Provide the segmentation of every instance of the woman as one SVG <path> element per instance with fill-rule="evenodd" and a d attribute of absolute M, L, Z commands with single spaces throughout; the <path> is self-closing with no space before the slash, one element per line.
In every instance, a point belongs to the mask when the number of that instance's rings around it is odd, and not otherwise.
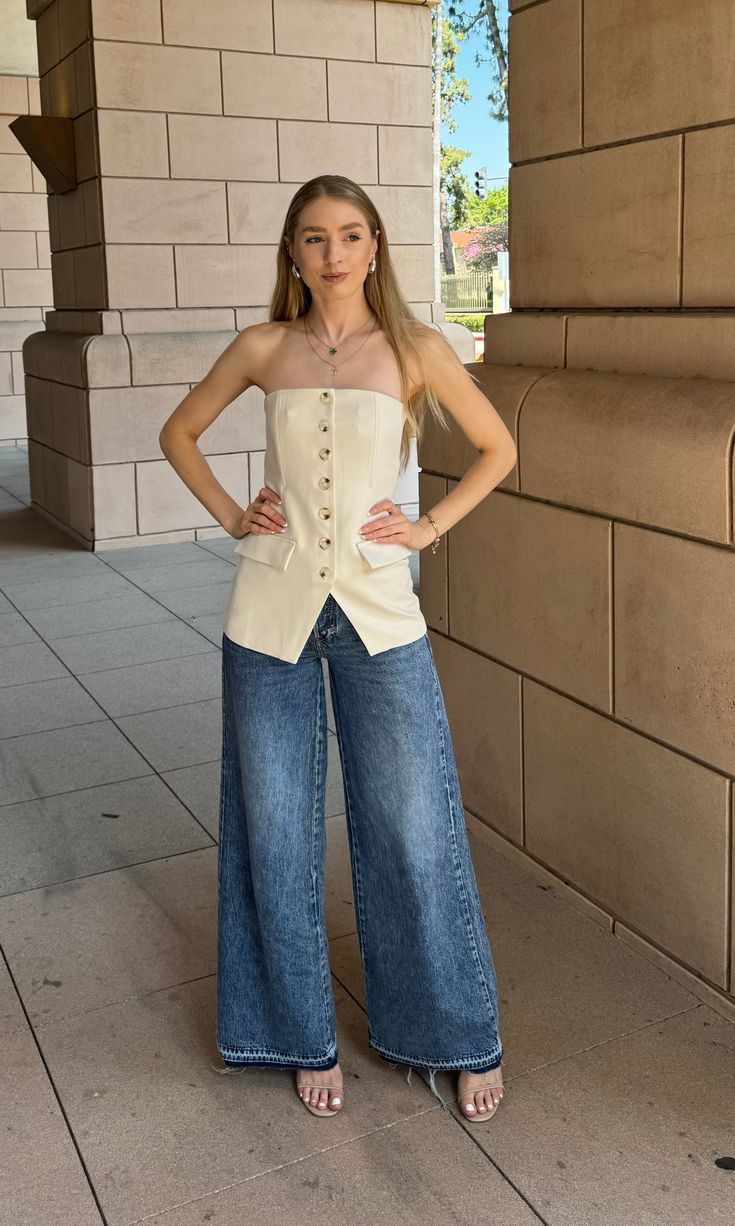
<path fill-rule="evenodd" d="M 433 1093 L 436 1069 L 457 1069 L 459 1106 L 467 1119 L 489 1119 L 503 1096 L 496 979 L 471 861 L 449 729 L 427 630 L 412 583 L 408 555 L 431 545 L 487 496 L 516 463 L 513 438 L 442 335 L 415 318 L 399 289 L 381 220 L 366 192 L 346 177 L 324 174 L 302 185 L 291 201 L 282 231 L 269 322 L 246 327 L 171 415 L 160 434 L 162 450 L 187 486 L 236 541 L 240 557 L 223 626 L 223 747 L 220 814 L 217 1045 L 229 1073 L 256 1064 L 296 1069 L 297 1092 L 313 1115 L 333 1115 L 344 1106 L 322 901 L 327 725 L 322 661 L 326 658 L 343 775 L 355 906 L 371 1046 L 394 1064 L 428 1068 Z M 234 398 L 253 385 L 266 393 L 265 484 L 245 510 L 220 486 L 196 443 L 202 433 Z M 428 409 L 446 429 L 440 399 L 481 454 L 450 494 L 415 521 L 409 521 L 389 497 Z"/>

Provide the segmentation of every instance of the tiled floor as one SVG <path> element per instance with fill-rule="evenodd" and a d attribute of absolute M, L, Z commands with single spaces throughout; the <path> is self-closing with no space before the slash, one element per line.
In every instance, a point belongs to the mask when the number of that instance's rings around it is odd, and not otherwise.
<path fill-rule="evenodd" d="M 472 848 L 501 989 L 507 1097 L 492 1122 L 474 1125 L 441 1108 L 422 1078 L 391 1068 L 367 1048 L 362 980 L 355 934 L 339 760 L 330 707 L 328 822 L 328 917 L 347 1107 L 328 1122 L 313 1119 L 296 1098 L 289 1073 L 262 1069 L 222 1078 L 214 1038 L 215 946 L 221 616 L 232 573 L 230 540 L 86 554 L 29 508 L 24 450 L 0 449 L 0 763 L 0 1028 L 1 1038 L 0 1223 L 15 1226 L 116 1226 L 143 1221 L 161 1226 L 268 1224 L 472 1224 L 580 1226 L 731 1226 L 735 1220 L 735 1172 L 715 1166 L 716 1158 L 735 1153 L 735 1028 L 726 1020 L 545 886 L 473 836 Z M 437 1088 L 451 1100 L 454 1081 L 442 1073 Z"/>

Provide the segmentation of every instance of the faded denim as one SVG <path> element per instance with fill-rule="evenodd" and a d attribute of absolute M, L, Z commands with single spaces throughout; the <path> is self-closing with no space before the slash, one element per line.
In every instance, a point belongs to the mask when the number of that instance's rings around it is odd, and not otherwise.
<path fill-rule="evenodd" d="M 410 643 L 370 655 L 341 607 L 329 594 L 296 664 L 241 646 L 223 635 L 223 731 L 218 876 L 217 1048 L 232 1072 L 248 1065 L 329 1068 L 339 1060 L 324 915 L 325 797 L 328 730 L 322 659 L 326 659 L 342 769 L 358 939 L 365 982 L 369 1045 L 388 1061 L 429 1070 L 432 1091 L 436 1069 L 486 1071 L 502 1063 L 497 982 L 471 860 L 447 715 L 428 633 Z"/>

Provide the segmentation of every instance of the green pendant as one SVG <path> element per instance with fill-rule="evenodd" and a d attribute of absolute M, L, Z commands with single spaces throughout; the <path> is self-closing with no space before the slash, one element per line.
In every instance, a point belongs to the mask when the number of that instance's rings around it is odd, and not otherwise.
<path fill-rule="evenodd" d="M 331 348 L 329 351 L 331 355 L 334 355 L 337 351 L 337 349 L 335 348 Z"/>

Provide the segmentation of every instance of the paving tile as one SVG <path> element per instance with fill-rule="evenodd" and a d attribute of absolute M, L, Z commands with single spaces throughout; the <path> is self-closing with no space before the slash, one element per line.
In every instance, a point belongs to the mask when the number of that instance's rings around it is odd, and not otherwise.
<path fill-rule="evenodd" d="M 174 661 L 179 657 L 212 651 L 208 641 L 189 627 L 175 619 L 142 626 L 134 626 L 50 640 L 52 647 L 72 671 L 78 675 L 164 660 Z"/>
<path fill-rule="evenodd" d="M 201 617 L 201 615 L 217 613 L 221 624 L 233 583 L 229 582 L 220 582 L 205 586 L 197 586 L 190 589 L 178 587 L 167 589 L 157 589 L 155 595 L 157 600 L 174 614 L 188 620 Z"/>
<path fill-rule="evenodd" d="M 256 1219 L 260 1226 L 281 1226 L 289 1221 L 304 1226 L 413 1226 L 456 1224 L 471 1226 L 493 1222 L 501 1226 L 537 1226 L 539 1220 L 463 1130 L 442 1110 L 430 1109 L 412 1117 L 287 1164 L 193 1202 L 148 1218 L 145 1226 L 196 1226 L 211 1219 L 219 1226 L 238 1226 Z M 345 1112 L 353 1105 L 346 1096 Z"/>
<path fill-rule="evenodd" d="M 200 547 L 204 550 L 212 553 L 231 562 L 235 566 L 239 560 L 239 556 L 235 552 L 236 539 L 229 536 L 218 538 L 206 538 L 199 543 Z"/>
<path fill-rule="evenodd" d="M 0 796 L 6 805 L 39 797 L 48 796 L 150 774 L 151 768 L 116 727 L 105 721 L 10 738 L 0 742 Z"/>
<path fill-rule="evenodd" d="M 216 699 L 190 703 L 168 709 L 164 714 L 155 711 L 118 718 L 117 723 L 129 739 L 152 764 L 157 771 L 166 771 L 216 760 L 220 757 L 222 740 L 221 723 L 221 701 Z"/>
<path fill-rule="evenodd" d="M 201 831 L 209 845 L 192 851 L 56 884 L 0 899 L 0 928 L 6 959 L 29 1017 L 36 1027 L 62 1019 L 216 972 L 217 849 Z"/>
<path fill-rule="evenodd" d="M 14 587 L 43 582 L 100 576 L 108 570 L 104 563 L 94 554 L 84 549 L 70 550 L 65 554 L 49 555 L 41 555 L 39 551 L 33 555 L 23 559 L 4 559 L 2 565 L 2 588 L 10 593 Z"/>
<path fill-rule="evenodd" d="M 209 641 L 221 649 L 223 630 L 223 613 L 199 614 L 192 615 L 186 619 L 192 627 L 196 627 L 197 631 Z"/>
<path fill-rule="evenodd" d="M 83 604 L 64 605 L 25 611 L 24 615 L 41 636 L 47 640 L 94 632 L 140 626 L 172 619 L 173 614 L 159 602 L 145 594 L 134 590 L 129 595 L 98 600 L 92 600 Z"/>
<path fill-rule="evenodd" d="M 219 810 L 221 767 L 221 759 L 189 767 L 180 768 L 162 773 L 162 778 L 196 818 L 215 839 L 219 839 Z"/>
<path fill-rule="evenodd" d="M 327 935 L 330 940 L 355 932 L 356 927 L 346 823 L 343 814 L 328 819 L 326 823 L 327 849 L 325 868 L 325 906 Z"/>
<path fill-rule="evenodd" d="M 71 1226 L 99 1226 L 103 1223 L 60 1106 L 31 1034 L 20 1030 L 3 1041 L 3 1058 L 0 1062 L 0 1099 L 2 1103 L 3 1125 L 0 1135 L 0 1169 L 2 1173 L 2 1190 L 0 1194 L 0 1221 L 16 1226 Z"/>
<path fill-rule="evenodd" d="M 20 613 L 13 611 L 0 611 L 0 647 L 9 646 L 38 640 L 39 636 Z"/>
<path fill-rule="evenodd" d="M 149 546 L 144 545 L 118 549 L 107 550 L 104 555 L 106 563 L 121 573 L 130 574 L 145 569 L 153 569 L 190 562 L 204 562 L 209 561 L 207 551 L 195 542 L 174 542 L 174 543 Z"/>
<path fill-rule="evenodd" d="M 735 1100 L 735 1027 L 702 1003 L 696 1007 L 570 1057 L 512 1078 L 498 1116 L 486 1125 L 465 1125 L 477 1142 L 546 1220 L 560 1226 L 649 1226 L 733 1226 L 733 1173 L 714 1167 L 716 1157 L 733 1154 L 733 1104 Z"/>
<path fill-rule="evenodd" d="M 106 714 L 74 677 L 66 676 L 59 678 L 0 688 L 0 738 L 20 735 L 104 720 Z"/>
<path fill-rule="evenodd" d="M 108 568 L 89 576 L 74 579 L 48 580 L 40 582 L 17 585 L 6 589 L 14 604 L 24 614 L 27 610 L 42 609 L 52 606 L 68 606 L 86 603 L 106 597 L 125 597 L 135 592 L 136 588 L 124 578 Z"/>
<path fill-rule="evenodd" d="M 35 642 L 0 647 L 0 688 L 14 686 L 68 675 L 68 670 L 54 652 L 44 644 Z"/>
<path fill-rule="evenodd" d="M 213 1066 L 222 1067 L 215 1046 L 215 979 L 214 975 L 62 1020 L 39 1029 L 39 1041 L 109 1226 L 121 1226 L 315 1153 L 424 1112 L 442 1110 L 422 1082 L 414 1077 L 411 1083 L 368 1048 L 364 1015 L 339 985 L 335 985 L 339 1054 L 345 1069 L 347 1103 L 343 1114 L 330 1118 L 328 1139 L 323 1125 L 307 1112 L 294 1091 L 293 1071 L 254 1067 L 233 1075 L 220 1075 Z"/>
<path fill-rule="evenodd" d="M 233 569 L 230 564 L 222 560 L 213 557 L 206 560 L 172 564 L 136 570 L 134 580 L 137 585 L 151 593 L 167 589 L 200 587 L 221 582 L 232 581 Z"/>
<path fill-rule="evenodd" d="M 202 700 L 220 698 L 222 663 L 221 653 L 211 650 L 206 653 L 181 657 L 172 668 L 170 659 L 86 674 L 83 682 L 107 713 L 114 717 L 169 708 Z"/>
<path fill-rule="evenodd" d="M 196 819 L 190 815 L 162 780 L 153 774 L 137 778 L 0 807 L 0 894 L 7 895 L 84 877 L 209 846 L 211 837 Z"/>

